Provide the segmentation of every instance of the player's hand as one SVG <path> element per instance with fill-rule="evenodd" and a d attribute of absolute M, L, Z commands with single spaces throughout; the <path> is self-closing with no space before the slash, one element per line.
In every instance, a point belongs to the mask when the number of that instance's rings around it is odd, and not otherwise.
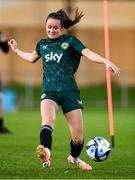
<path fill-rule="evenodd" d="M 15 39 L 12 39 L 8 41 L 8 44 L 15 53 L 18 48 L 17 47 L 17 41 L 16 43 Z"/>
<path fill-rule="evenodd" d="M 117 75 L 120 75 L 120 71 L 118 67 L 110 61 L 106 61 L 105 64 L 107 69 L 109 69 L 109 70 Z"/>

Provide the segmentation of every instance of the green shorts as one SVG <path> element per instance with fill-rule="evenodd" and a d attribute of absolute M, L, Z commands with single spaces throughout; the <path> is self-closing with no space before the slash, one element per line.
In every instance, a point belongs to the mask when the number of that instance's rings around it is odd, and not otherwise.
<path fill-rule="evenodd" d="M 55 101 L 57 105 L 61 106 L 62 110 L 64 114 L 73 110 L 78 109 L 83 109 L 83 104 L 80 98 L 80 94 L 79 91 L 61 91 L 59 92 L 48 92 L 42 93 L 41 97 L 41 101 L 45 99 L 49 99 L 54 101 L 54 103 Z"/>

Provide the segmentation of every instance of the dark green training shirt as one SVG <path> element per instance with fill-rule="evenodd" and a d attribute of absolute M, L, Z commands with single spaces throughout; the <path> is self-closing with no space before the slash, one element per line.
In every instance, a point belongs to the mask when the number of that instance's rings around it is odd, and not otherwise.
<path fill-rule="evenodd" d="M 42 92 L 53 91 L 65 91 L 78 90 L 78 88 L 75 79 L 74 74 L 77 70 L 80 63 L 81 54 L 82 50 L 86 47 L 74 36 L 70 35 L 63 35 L 58 38 L 53 40 L 48 38 L 44 39 L 42 39 L 38 42 L 35 51 L 42 57 L 43 71 Z"/>

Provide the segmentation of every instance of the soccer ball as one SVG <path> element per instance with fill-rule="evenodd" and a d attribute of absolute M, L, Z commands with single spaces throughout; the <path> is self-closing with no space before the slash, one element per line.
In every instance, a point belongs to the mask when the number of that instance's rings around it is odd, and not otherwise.
<path fill-rule="evenodd" d="M 87 154 L 90 158 L 91 159 L 97 162 L 103 161 L 106 160 L 111 150 L 110 145 L 110 144 L 105 138 L 98 136 L 95 137 L 88 141 L 88 143 L 86 145 L 86 150 Z"/>

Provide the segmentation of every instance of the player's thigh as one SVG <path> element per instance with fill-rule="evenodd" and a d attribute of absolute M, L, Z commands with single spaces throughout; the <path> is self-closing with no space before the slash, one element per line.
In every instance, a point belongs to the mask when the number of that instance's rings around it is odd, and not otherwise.
<path fill-rule="evenodd" d="M 56 116 L 56 112 L 58 108 L 58 105 L 53 101 L 49 99 L 45 99 L 41 101 L 41 111 L 42 125 L 46 125 L 45 124 L 49 125 L 53 128 L 55 122 Z"/>
<path fill-rule="evenodd" d="M 83 140 L 83 120 L 82 111 L 81 109 L 78 109 L 71 111 L 65 114 L 65 116 L 67 120 L 67 121 L 70 131 L 72 139 L 78 144 L 82 142 Z"/>

